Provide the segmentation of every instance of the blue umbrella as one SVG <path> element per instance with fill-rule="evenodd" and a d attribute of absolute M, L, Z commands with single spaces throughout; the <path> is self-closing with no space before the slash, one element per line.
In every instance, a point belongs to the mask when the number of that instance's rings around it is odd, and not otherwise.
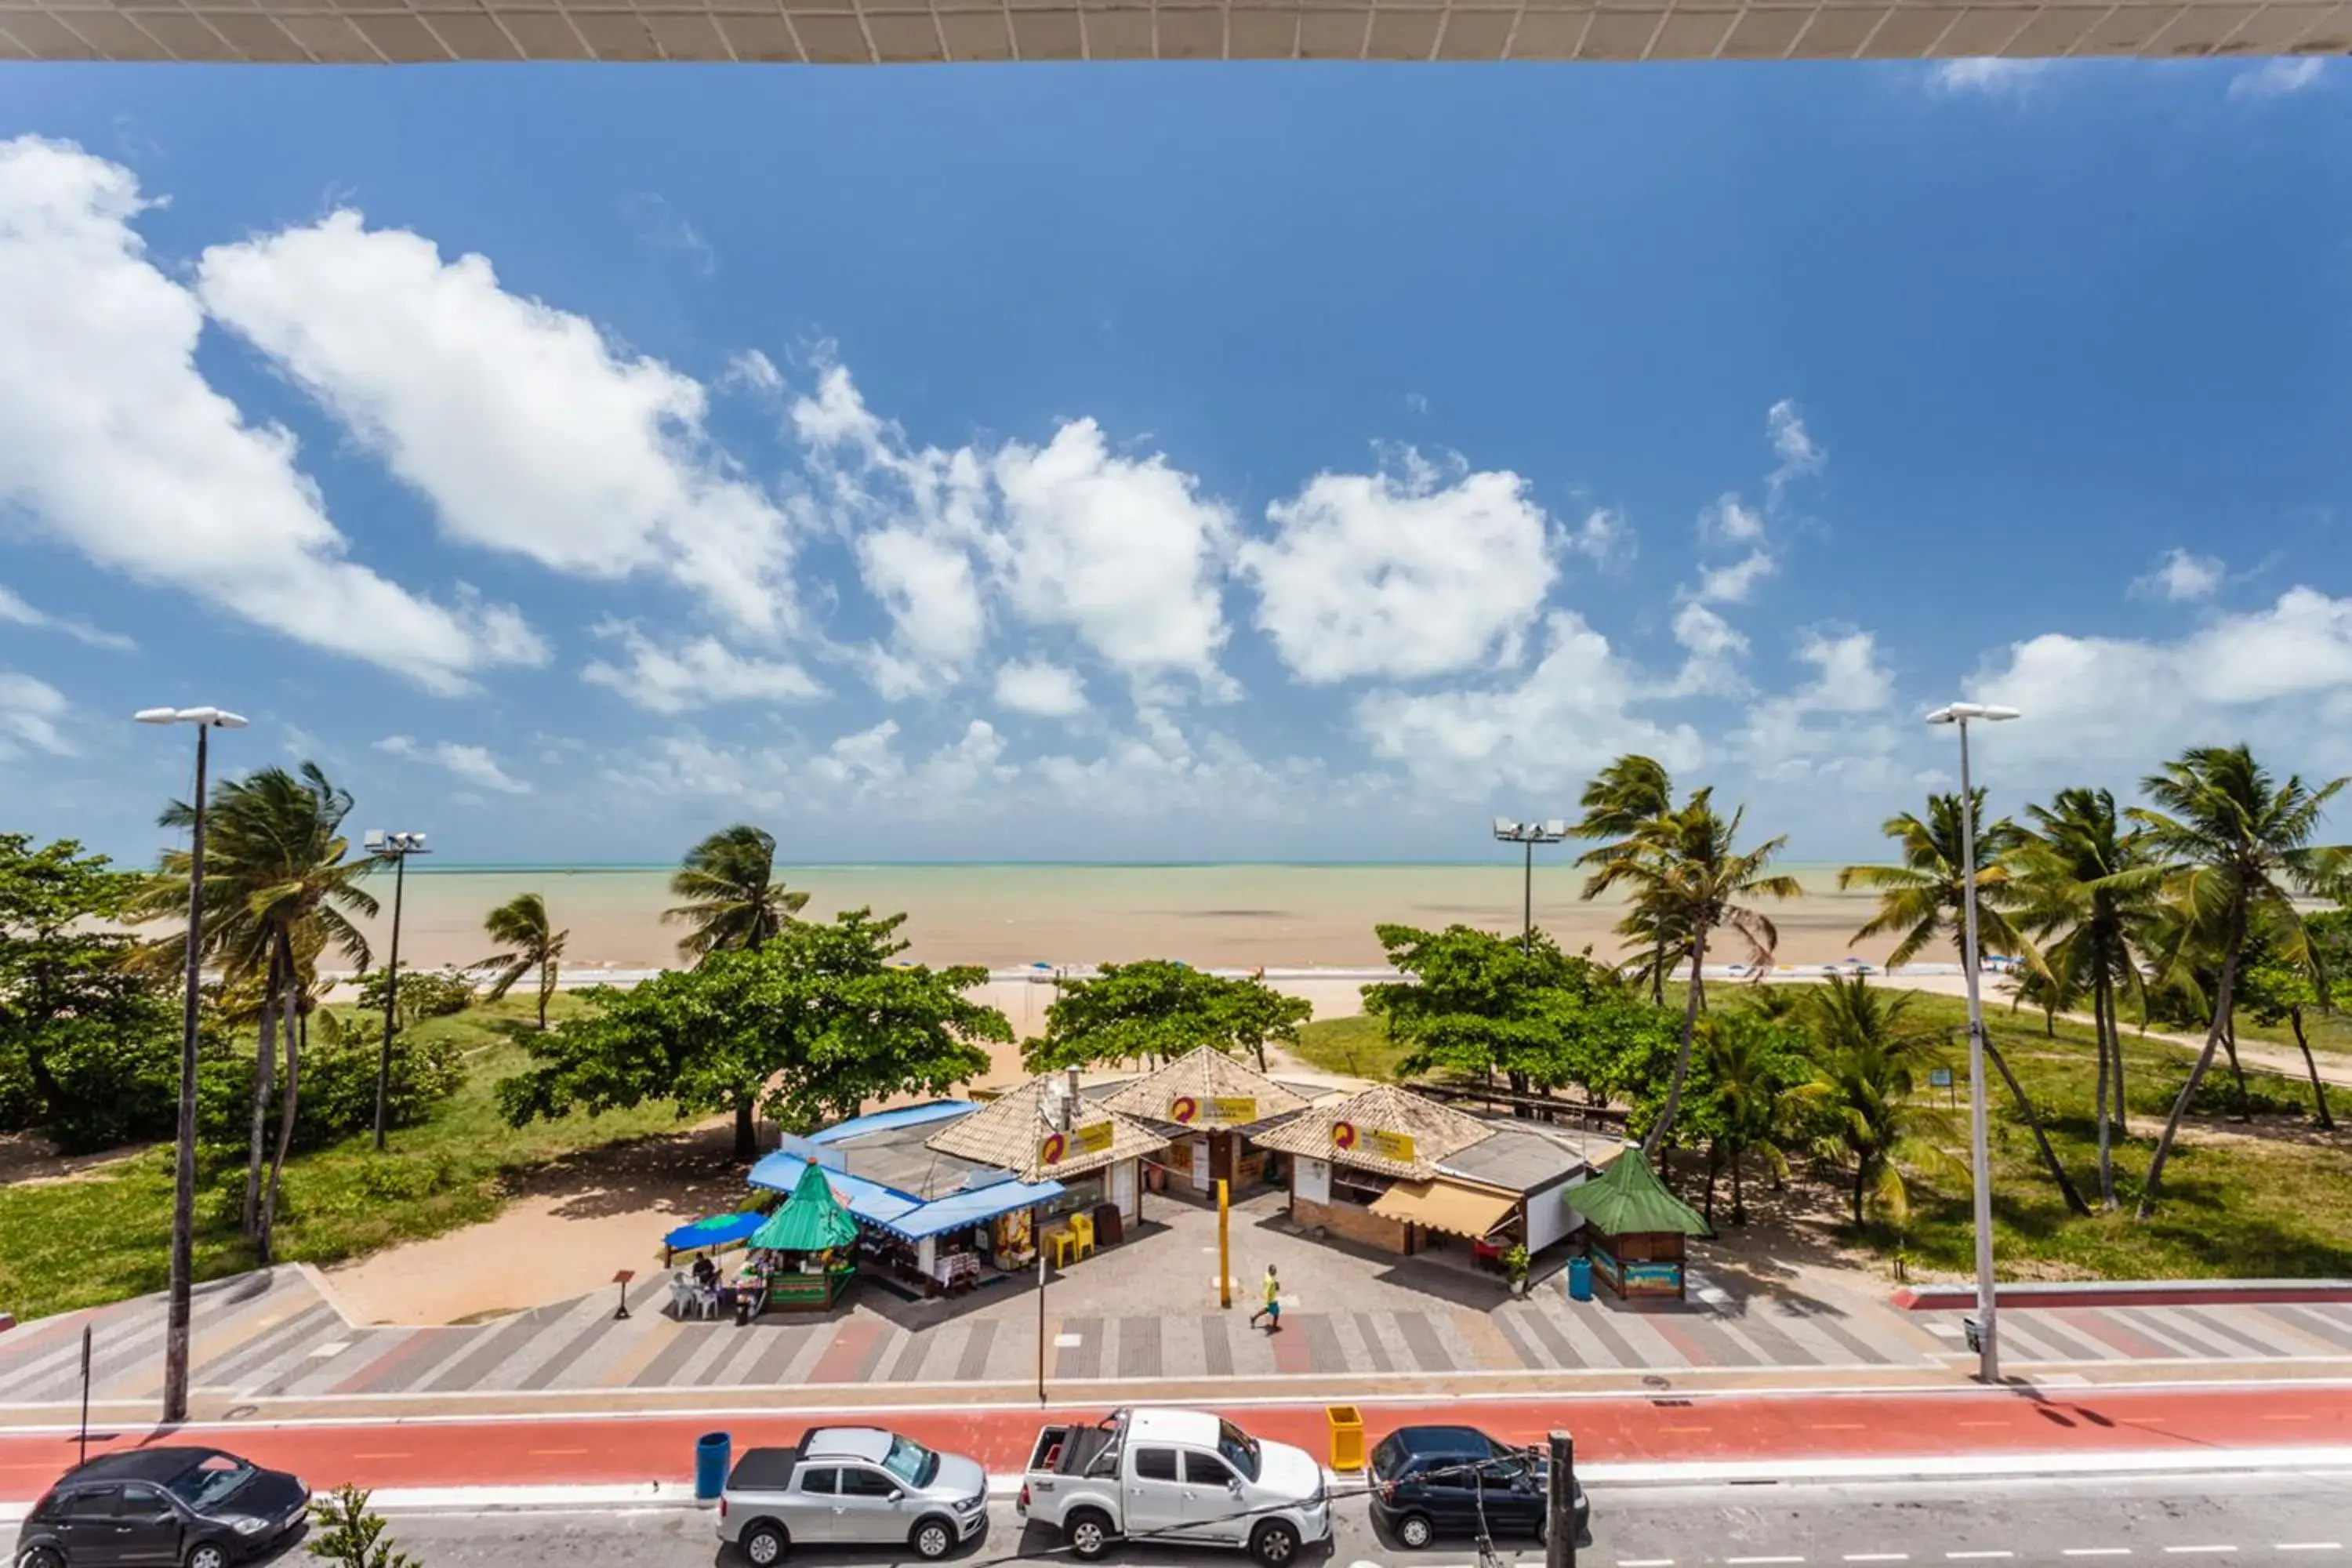
<path fill-rule="evenodd" d="M 674 1253 L 733 1246 L 747 1240 L 768 1217 L 757 1212 L 742 1212 L 703 1217 L 673 1230 L 664 1237 L 664 1245 Z"/>

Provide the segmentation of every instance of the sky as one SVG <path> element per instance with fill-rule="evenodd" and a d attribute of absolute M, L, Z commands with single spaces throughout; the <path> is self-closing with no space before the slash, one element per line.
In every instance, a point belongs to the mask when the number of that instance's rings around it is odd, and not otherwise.
<path fill-rule="evenodd" d="M 1875 855 L 1881 820 L 1953 784 L 1953 737 L 1920 718 L 1958 696 L 2021 708 L 1974 754 L 2000 811 L 2071 783 L 2119 791 L 2186 744 L 2250 741 L 2279 771 L 2352 772 L 2352 70 L 2299 62 L 1470 67 L 1124 65 L 862 69 L 699 67 L 0 68 L 0 827 L 152 858 L 161 802 L 187 790 L 191 734 L 131 724 L 140 707 L 215 703 L 251 719 L 213 751 L 225 771 L 314 760 L 360 800 L 352 826 L 428 831 L 446 863 L 659 863 L 729 821 L 768 826 L 784 859 L 1474 859 L 1490 855 L 1489 818 L 1572 816 L 1582 781 L 1616 753 L 1646 752 L 1811 862 Z"/>

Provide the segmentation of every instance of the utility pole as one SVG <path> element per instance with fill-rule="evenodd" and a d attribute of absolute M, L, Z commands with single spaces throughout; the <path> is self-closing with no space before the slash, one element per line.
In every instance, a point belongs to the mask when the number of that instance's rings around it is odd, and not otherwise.
<path fill-rule="evenodd" d="M 1046 1403 L 1046 1357 L 1047 1353 L 1045 1297 L 1047 1262 L 1042 1235 L 1037 1237 L 1037 1336 L 1036 1388 L 1041 1409 Z"/>
<path fill-rule="evenodd" d="M 365 837 L 365 847 L 373 857 L 391 859 L 395 866 L 395 896 L 391 931 L 383 1026 L 376 1083 L 373 1119 L 373 1147 L 380 1152 L 385 1148 L 389 1074 L 395 1026 L 400 936 L 405 860 L 410 854 L 429 853 L 422 833 L 370 831 Z"/>
<path fill-rule="evenodd" d="M 1574 1508 L 1573 1443 L 1571 1434 L 1555 1429 L 1548 1434 L 1549 1466 L 1546 1531 L 1546 1568 L 1576 1568 L 1577 1546 Z"/>
<path fill-rule="evenodd" d="M 1532 953 L 1532 850 L 1537 845 L 1559 843 L 1570 837 L 1569 824 L 1565 820 L 1555 819 L 1539 823 L 1495 818 L 1492 834 L 1496 840 L 1520 844 L 1525 849 L 1523 874 L 1523 951 Z"/>

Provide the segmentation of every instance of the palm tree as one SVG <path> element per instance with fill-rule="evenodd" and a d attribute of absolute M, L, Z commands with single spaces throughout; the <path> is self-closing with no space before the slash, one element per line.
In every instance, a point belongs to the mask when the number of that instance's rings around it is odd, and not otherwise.
<path fill-rule="evenodd" d="M 688 902 L 663 912 L 664 923 L 687 922 L 694 929 L 678 943 L 681 957 L 698 961 L 711 952 L 730 949 L 757 950 L 805 906 L 810 895 L 772 880 L 775 842 L 771 834 L 740 823 L 709 836 L 690 851 L 670 882 L 671 893 Z"/>
<path fill-rule="evenodd" d="M 350 845 L 340 829 L 353 803 L 314 763 L 304 763 L 298 774 L 274 767 L 215 784 L 208 811 L 205 900 L 199 915 L 199 950 L 233 982 L 262 977 L 262 1003 L 256 1068 L 256 1090 L 243 1224 L 263 1263 L 268 1263 L 280 1173 L 291 1142 L 299 1095 L 301 1040 L 312 1005 L 317 957 L 331 947 L 363 968 L 370 963 L 370 947 L 352 919 L 374 917 L 380 906 L 358 883 L 375 868 L 372 858 L 345 862 Z M 141 893 L 142 911 L 152 920 L 186 907 L 189 867 L 185 851 L 171 851 Z M 263 1185 L 263 1152 L 277 1034 L 283 1027 L 286 1066 L 277 1145 Z M 194 808 L 175 800 L 159 816 L 163 826 L 191 826 Z M 184 935 L 154 944 L 165 955 L 178 950 Z"/>
<path fill-rule="evenodd" d="M 1857 1227 L 1865 1222 L 1865 1200 L 1874 1194 L 1898 1223 L 1908 1215 L 1908 1191 L 1895 1157 L 1899 1151 L 1927 1152 L 1927 1142 L 1917 1136 L 1933 1113 L 1910 1103 L 1920 1068 L 1934 1065 L 1939 1053 L 1937 1036 L 1898 1030 L 1912 998 L 1871 988 L 1864 976 L 1831 976 L 1806 995 L 1815 1044 L 1814 1077 L 1795 1094 L 1828 1115 L 1832 1128 L 1816 1147 L 1828 1160 L 1852 1161 L 1851 1213 Z"/>
<path fill-rule="evenodd" d="M 478 966 L 497 970 L 488 994 L 494 1001 L 503 997 L 516 982 L 535 969 L 538 973 L 538 1028 L 547 1030 L 549 1000 L 555 987 L 569 931 L 554 931 L 541 894 L 527 891 L 489 911 L 483 921 L 486 932 L 508 950 L 481 960 Z"/>
<path fill-rule="evenodd" d="M 2144 832 L 2130 827 L 2106 789 L 2069 788 L 2058 792 L 2050 805 L 2028 805 L 2035 827 L 2023 834 L 2013 855 L 2011 885 L 2018 895 L 2018 922 L 2046 942 L 2042 982 L 2052 1012 L 2088 990 L 2098 1046 L 2095 1109 L 2101 1203 L 2108 1210 L 2116 1208 L 2111 1142 L 2116 1131 L 2128 1131 L 2118 1013 L 2121 1002 L 2131 1001 L 2146 1015 L 2145 984 L 2134 953 L 2149 940 L 2163 873 L 2150 854 Z"/>
<path fill-rule="evenodd" d="M 1801 890 L 1794 877 L 1767 872 L 1769 862 L 1786 842 L 1778 837 L 1743 853 L 1734 847 L 1744 816 L 1744 806 L 1726 820 L 1712 808 L 1710 788 L 1694 791 L 1685 806 L 1654 818 L 1602 857 L 1588 890 L 1597 893 L 1622 880 L 1633 887 L 1636 904 L 1659 922 L 1658 930 L 1687 933 L 1690 973 L 1683 1031 L 1666 1101 L 1643 1142 L 1643 1154 L 1654 1157 L 1673 1128 L 1689 1065 L 1698 1015 L 1704 1005 L 1703 968 L 1709 938 L 1718 928 L 1728 930 L 1746 942 L 1753 965 L 1769 967 L 1778 933 L 1770 920 L 1741 901 L 1760 897 L 1780 899 L 1798 896 Z"/>
<path fill-rule="evenodd" d="M 1629 752 L 1615 759 L 1586 784 L 1579 801 L 1585 813 L 1570 831 L 1578 838 L 1607 840 L 1579 858 L 1578 865 L 1600 867 L 1622 851 L 1646 827 L 1673 810 L 1672 784 L 1666 769 L 1652 758 Z M 1674 935 L 1657 911 L 1645 910 L 1637 904 L 1618 925 L 1621 934 L 1648 941 L 1651 957 L 1637 974 L 1651 989 L 1653 1003 L 1661 1003 Z M 1589 879 L 1581 896 L 1590 900 L 1604 889 L 1601 875 Z"/>
<path fill-rule="evenodd" d="M 1849 866 L 1839 872 L 1839 888 L 1873 888 L 1881 893 L 1877 913 L 1853 934 L 1856 941 L 1899 931 L 1904 934 L 1888 959 L 1889 969 L 1907 962 L 1940 937 L 1948 937 L 1966 964 L 1965 914 L 1968 895 L 1961 797 L 1954 793 L 1930 795 L 1926 819 L 1905 812 L 1885 821 L 1883 832 L 1900 845 L 1902 863 L 1895 866 Z M 2007 819 L 1983 822 L 1984 791 L 1973 791 L 1970 805 L 1979 826 L 1974 837 L 1979 940 L 2024 955 L 2036 966 L 2047 968 L 2005 913 L 2022 902 L 2004 859 L 2021 841 L 2021 832 Z M 2091 1212 L 2055 1153 L 2032 1103 L 1987 1031 L 1982 1043 L 2033 1135 L 2043 1163 L 2072 1212 L 2086 1215 Z"/>
<path fill-rule="evenodd" d="M 1699 1034 L 1707 1068 L 1706 1080 L 1722 1131 L 1717 1140 L 1728 1158 L 1732 1187 L 1732 1225 L 1747 1224 L 1743 1175 L 1744 1156 L 1752 1150 L 1761 1155 L 1777 1179 L 1786 1174 L 1787 1158 L 1776 1139 L 1783 1068 L 1775 1056 L 1773 1020 L 1759 1008 L 1732 1008 L 1709 1014 L 1701 1023 Z M 1710 1180 L 1707 1194 L 1711 1207 L 1713 1186 Z"/>
<path fill-rule="evenodd" d="M 2340 776 L 2314 790 L 2294 774 L 2278 784 L 2242 743 L 2233 747 L 2193 747 L 2142 782 L 2152 805 L 2128 814 L 2146 829 L 2151 848 L 2169 868 L 2168 884 L 2189 919 L 2181 922 L 2182 948 L 2194 934 L 2217 943 L 2221 962 L 2207 1037 L 2160 1134 L 2137 1211 L 2143 1219 L 2151 1210 L 2182 1119 L 2231 1020 L 2239 970 L 2249 935 L 2259 924 L 2284 962 L 2311 967 L 2310 938 L 2294 904 L 2294 895 L 2344 892 L 2352 848 L 2313 845 L 2324 807 L 2350 780 Z M 2167 973 L 2179 968 L 2183 954 L 2177 949 L 2161 966 Z"/>

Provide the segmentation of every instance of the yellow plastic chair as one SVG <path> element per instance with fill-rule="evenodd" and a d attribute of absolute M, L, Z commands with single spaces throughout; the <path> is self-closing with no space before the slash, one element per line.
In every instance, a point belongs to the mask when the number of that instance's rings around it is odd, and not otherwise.
<path fill-rule="evenodd" d="M 1078 1239 L 1072 1230 L 1058 1228 L 1047 1234 L 1052 1247 L 1055 1268 L 1064 1268 L 1077 1248 Z"/>
<path fill-rule="evenodd" d="M 1081 1258 L 1091 1257 L 1097 1248 L 1094 1223 L 1090 1215 L 1075 1214 L 1070 1216 L 1069 1226 L 1077 1241 L 1077 1256 Z"/>

